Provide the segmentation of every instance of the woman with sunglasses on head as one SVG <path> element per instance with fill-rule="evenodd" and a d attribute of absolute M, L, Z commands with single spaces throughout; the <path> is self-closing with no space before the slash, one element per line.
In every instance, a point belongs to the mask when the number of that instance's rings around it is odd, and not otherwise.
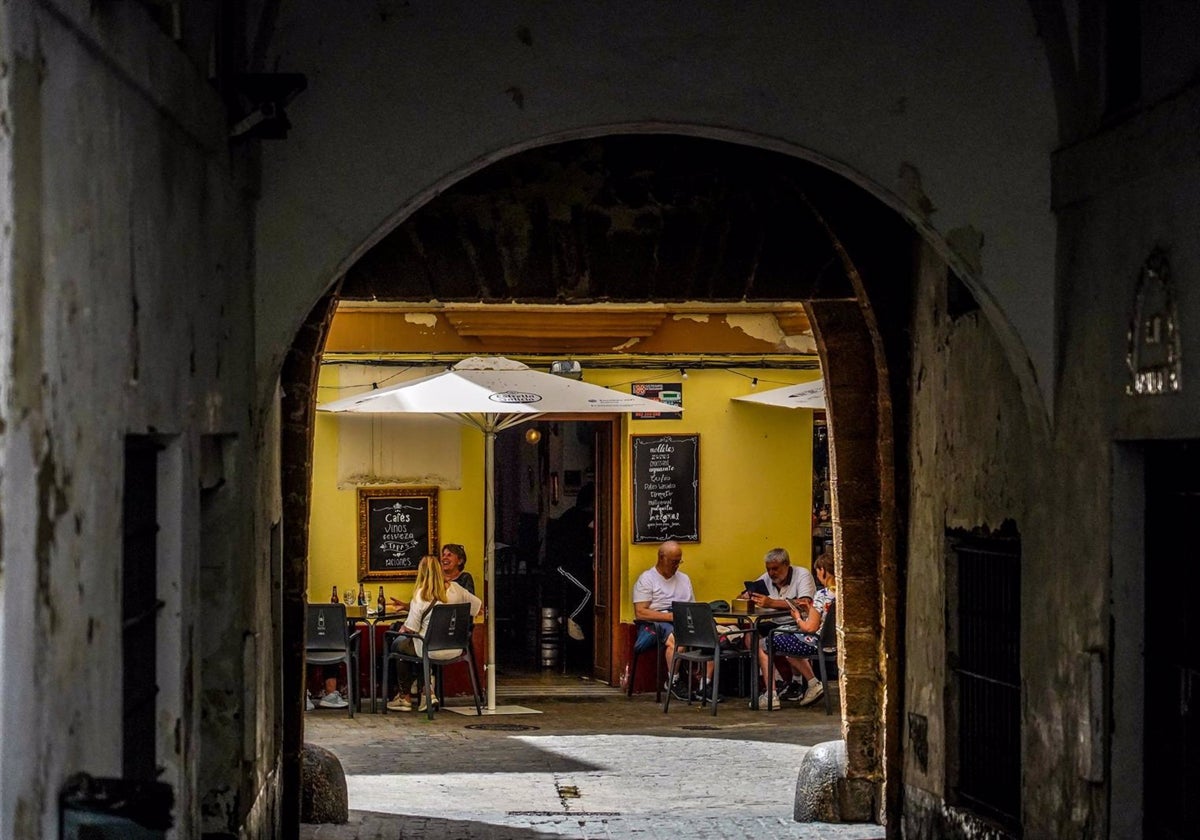
<path fill-rule="evenodd" d="M 464 570 L 467 560 L 465 548 L 460 544 L 447 543 L 442 548 L 440 559 L 443 577 L 447 584 L 454 583 L 471 593 L 475 594 L 475 589 L 472 576 Z"/>

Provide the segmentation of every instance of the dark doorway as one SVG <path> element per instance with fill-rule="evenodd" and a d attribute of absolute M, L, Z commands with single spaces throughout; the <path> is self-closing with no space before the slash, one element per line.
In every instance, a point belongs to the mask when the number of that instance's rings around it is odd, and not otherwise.
<path fill-rule="evenodd" d="M 158 778 L 155 735 L 156 721 L 158 616 L 161 605 L 158 599 L 158 481 L 158 456 L 162 447 L 151 437 L 131 435 L 126 438 L 123 507 L 122 616 L 122 776 L 128 780 L 153 781 Z"/>
<path fill-rule="evenodd" d="M 1195 522 L 1200 521 L 1200 442 L 1191 441 L 1149 446 L 1146 463 L 1146 544 L 1145 587 L 1155 593 L 1145 612 L 1144 837 L 1190 838 L 1200 822 L 1200 718 L 1191 713 L 1200 703 L 1200 619 L 1195 610 L 1190 587 L 1178 585 L 1193 552 L 1189 551 Z"/>
<path fill-rule="evenodd" d="M 496 446 L 496 660 L 502 676 L 535 672 L 591 678 L 598 658 L 608 660 L 607 598 L 601 598 L 600 617 L 597 610 L 597 585 L 609 579 L 611 559 L 596 564 L 596 503 L 610 504 L 610 483 L 601 481 L 604 499 L 597 498 L 597 471 L 607 477 L 607 465 L 598 464 L 597 436 L 606 440 L 612 423 L 604 421 L 545 420 L 525 424 L 498 434 Z"/>

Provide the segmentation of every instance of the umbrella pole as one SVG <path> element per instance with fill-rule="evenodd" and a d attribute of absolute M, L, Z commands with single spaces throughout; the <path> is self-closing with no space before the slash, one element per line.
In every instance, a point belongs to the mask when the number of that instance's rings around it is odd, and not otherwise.
<path fill-rule="evenodd" d="M 484 489 L 485 503 L 484 530 L 485 557 L 484 561 L 486 594 L 488 600 L 485 617 L 487 654 L 486 658 L 487 710 L 494 712 L 496 707 L 495 662 L 495 616 L 496 590 L 494 556 L 495 545 L 494 536 L 494 447 L 496 432 L 488 428 L 484 431 L 485 439 Z"/>

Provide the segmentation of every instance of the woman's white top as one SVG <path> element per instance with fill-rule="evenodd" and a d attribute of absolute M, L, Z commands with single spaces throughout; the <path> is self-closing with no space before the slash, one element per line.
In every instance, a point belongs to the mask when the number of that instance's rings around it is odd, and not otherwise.
<path fill-rule="evenodd" d="M 423 635 L 427 632 L 432 612 L 432 604 L 421 596 L 420 592 L 415 591 L 403 626 L 410 632 Z M 447 585 L 447 598 L 445 604 L 467 603 L 471 605 L 470 614 L 476 617 L 482 606 L 481 600 L 456 583 L 452 582 Z M 431 654 L 431 658 L 453 658 L 456 654 L 452 651 L 439 651 Z M 416 652 L 420 654 L 423 649 L 421 640 L 413 640 Z"/>

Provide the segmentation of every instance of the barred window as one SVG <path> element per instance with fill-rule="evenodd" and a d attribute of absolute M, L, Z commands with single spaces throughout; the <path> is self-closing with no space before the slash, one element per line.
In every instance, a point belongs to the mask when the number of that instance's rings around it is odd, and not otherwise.
<path fill-rule="evenodd" d="M 1021 784 L 1020 693 L 1020 539 L 958 535 L 950 537 L 947 590 L 954 600 L 948 638 L 953 689 L 948 729 L 958 744 L 948 757 L 949 786 L 957 803 L 1008 826 L 1019 825 Z"/>

